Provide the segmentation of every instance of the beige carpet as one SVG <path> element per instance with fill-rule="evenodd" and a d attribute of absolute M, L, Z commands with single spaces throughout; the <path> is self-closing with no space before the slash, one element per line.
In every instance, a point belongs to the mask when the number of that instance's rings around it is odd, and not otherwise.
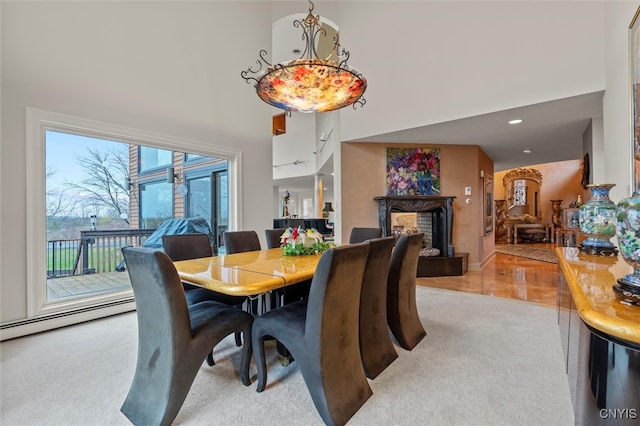
<path fill-rule="evenodd" d="M 574 425 L 574 420 L 567 378 L 565 371 L 555 309 L 524 302 L 452 291 L 418 287 L 416 291 L 419 312 L 428 335 L 412 352 L 397 347 L 399 357 L 370 384 L 374 394 L 348 423 L 355 425 Z M 130 424 L 119 410 L 130 385 L 136 359 L 137 331 L 135 314 L 125 314 L 0 343 L 0 425 L 97 425 Z M 322 425 L 295 362 L 284 368 L 271 351 L 267 389 L 261 393 L 255 392 L 255 365 L 251 367 L 254 383 L 246 388 L 236 377 L 239 355 L 232 336 L 215 348 L 216 367 L 209 367 L 204 363 L 175 422 L 184 425 Z"/>
<path fill-rule="evenodd" d="M 549 249 L 532 247 L 528 247 L 527 244 L 519 244 L 515 245 L 511 244 L 512 245 L 496 245 L 495 252 L 503 254 L 533 259 L 550 263 L 557 263 L 557 257 L 553 249 Z"/>

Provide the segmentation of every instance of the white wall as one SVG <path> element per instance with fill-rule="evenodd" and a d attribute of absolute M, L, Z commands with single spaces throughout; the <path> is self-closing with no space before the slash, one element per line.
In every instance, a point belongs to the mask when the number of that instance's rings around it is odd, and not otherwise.
<path fill-rule="evenodd" d="M 603 117 L 605 164 L 604 183 L 613 183 L 617 185 L 610 192 L 611 199 L 616 202 L 631 195 L 632 134 L 631 129 L 631 124 L 628 35 L 628 27 L 639 5 L 638 2 L 613 2 L 607 5 L 604 21 L 606 33 L 606 49 L 605 53 L 606 75 L 606 90 L 603 100 Z"/>
<path fill-rule="evenodd" d="M 24 318 L 26 314 L 26 192 L 25 110 L 27 106 L 89 118 L 105 122 L 242 149 L 244 162 L 242 227 L 246 229 L 264 229 L 271 226 L 272 195 L 271 172 L 271 112 L 269 106 L 257 100 L 254 89 L 241 79 L 240 72 L 253 64 L 258 51 L 271 39 L 270 5 L 264 2 L 246 3 L 192 2 L 2 2 L 2 93 L 1 198 L 2 202 L 0 288 L 1 322 Z"/>
<path fill-rule="evenodd" d="M 339 2 L 339 17 L 334 19 L 340 24 L 342 45 L 352 53 L 348 63 L 363 72 L 368 81 L 365 107 L 357 111 L 347 108 L 341 109 L 343 141 L 461 118 L 603 90 L 605 86 L 604 47 L 604 2 L 581 1 L 450 1 L 394 2 Z"/>
<path fill-rule="evenodd" d="M 273 165 L 278 167 L 273 167 L 273 179 L 278 179 L 299 176 L 312 175 L 316 172 L 315 165 L 315 157 L 313 153 L 315 149 L 315 114 L 292 113 L 291 117 L 286 117 L 286 133 L 273 137 Z M 296 164 L 292 163 L 300 162 Z"/>

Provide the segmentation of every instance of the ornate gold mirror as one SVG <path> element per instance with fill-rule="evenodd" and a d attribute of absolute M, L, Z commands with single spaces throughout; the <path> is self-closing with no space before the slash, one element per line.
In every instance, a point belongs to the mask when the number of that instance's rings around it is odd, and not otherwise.
<path fill-rule="evenodd" d="M 504 176 L 503 180 L 506 202 L 506 214 L 509 219 L 539 218 L 540 212 L 539 200 L 542 181 L 542 175 L 538 170 L 529 168 L 517 168 L 510 171 Z"/>

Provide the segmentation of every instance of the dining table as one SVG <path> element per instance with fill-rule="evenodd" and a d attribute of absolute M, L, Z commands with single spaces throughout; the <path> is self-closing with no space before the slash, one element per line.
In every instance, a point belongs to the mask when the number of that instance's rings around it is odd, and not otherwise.
<path fill-rule="evenodd" d="M 284 255 L 282 248 L 274 248 L 253 251 L 177 261 L 173 262 L 182 281 L 228 295 L 253 297 L 261 295 L 295 284 L 311 279 L 322 254 L 288 256 Z"/>

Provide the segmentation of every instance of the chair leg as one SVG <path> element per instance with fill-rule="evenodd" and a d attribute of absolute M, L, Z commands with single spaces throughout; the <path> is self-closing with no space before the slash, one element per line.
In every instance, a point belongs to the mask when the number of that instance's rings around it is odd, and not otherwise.
<path fill-rule="evenodd" d="M 213 356 L 213 349 L 212 352 L 211 350 L 207 356 L 206 361 L 209 367 L 210 366 L 214 366 L 215 364 L 215 362 Z"/>
<path fill-rule="evenodd" d="M 245 386 L 249 386 L 251 384 L 251 380 L 249 374 L 249 370 L 252 354 L 253 352 L 252 347 L 251 330 L 251 326 L 248 326 L 242 331 L 244 344 L 242 348 L 241 362 L 240 371 L 240 377 L 242 382 Z"/>
<path fill-rule="evenodd" d="M 241 347 L 242 345 L 242 341 L 241 334 L 240 332 L 236 332 L 235 335 L 235 343 L 237 347 Z"/>
<path fill-rule="evenodd" d="M 412 299 L 405 296 L 400 299 L 410 302 L 404 304 L 401 310 L 396 299 L 395 306 L 392 305 L 388 311 L 388 323 L 389 327 L 400 346 L 407 350 L 411 350 L 426 336 L 426 332 L 423 327 L 418 314 L 415 304 L 415 297 Z"/>
<path fill-rule="evenodd" d="M 261 392 L 265 389 L 267 377 L 267 373 L 265 353 L 264 344 L 265 336 L 252 335 L 252 342 L 254 350 L 255 361 L 257 369 L 258 384 L 256 391 Z"/>
<path fill-rule="evenodd" d="M 173 363 L 165 356 L 160 355 L 153 364 L 150 359 L 138 361 L 133 381 L 127 396 L 121 408 L 121 412 L 135 425 L 169 425 L 173 422 L 187 395 L 193 381 L 202 363 L 192 362 L 199 357 L 189 347 L 182 363 Z M 151 356 L 155 357 L 156 353 Z"/>

